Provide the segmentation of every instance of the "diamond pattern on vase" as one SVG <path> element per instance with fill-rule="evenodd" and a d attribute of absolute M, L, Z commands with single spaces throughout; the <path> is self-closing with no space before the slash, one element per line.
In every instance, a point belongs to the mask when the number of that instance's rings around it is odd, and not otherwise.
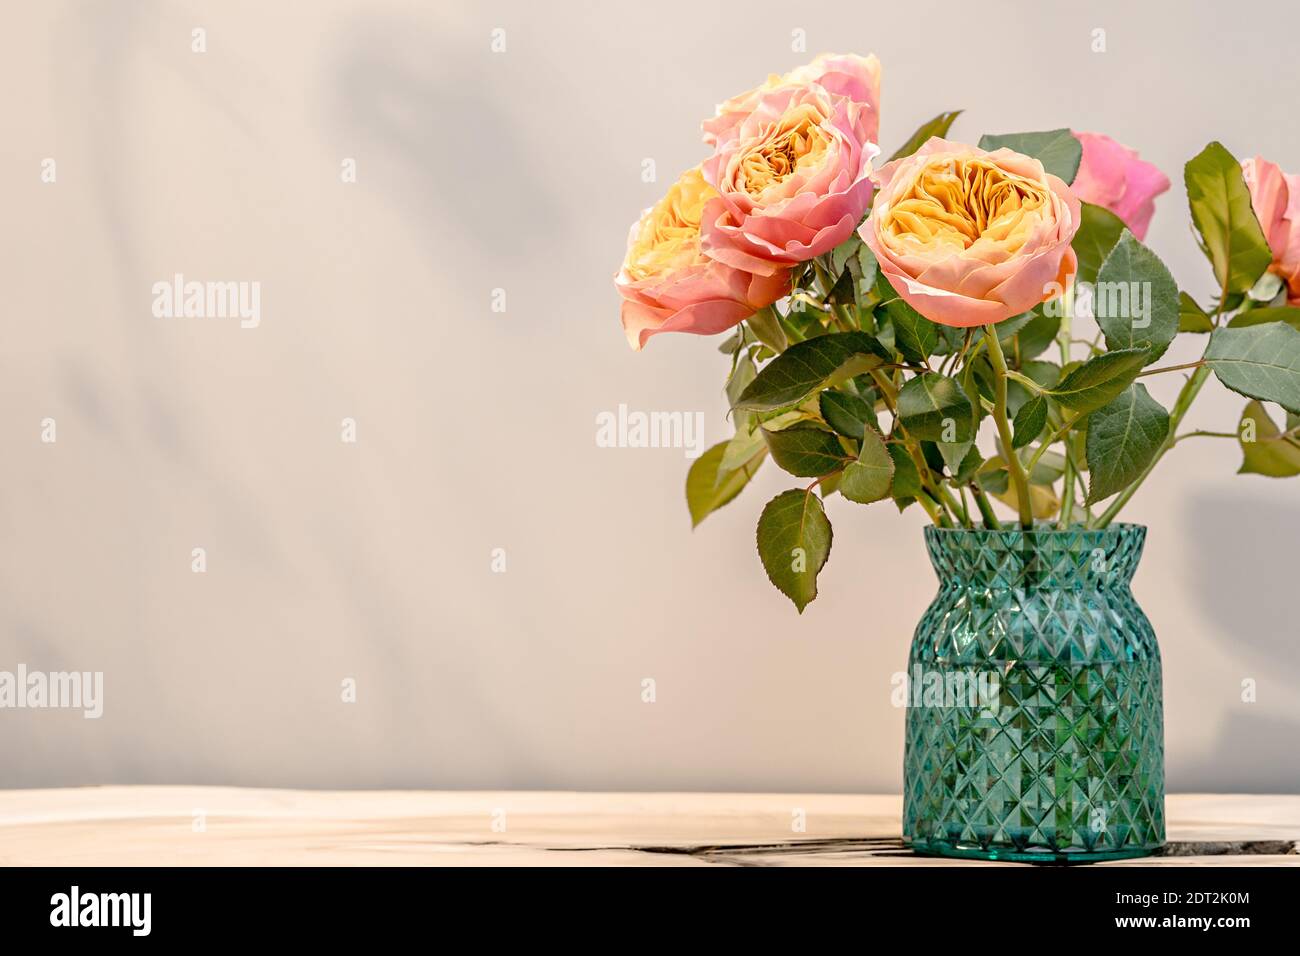
<path fill-rule="evenodd" d="M 1129 588 L 1143 547 L 1145 528 L 1118 524 L 1103 530 L 970 531 L 926 528 L 926 544 L 940 581 L 940 591 L 917 627 L 907 670 L 914 685 L 906 722 L 904 835 L 917 851 L 989 858 L 1064 860 L 1102 859 L 1146 853 L 1164 842 L 1163 730 L 1160 657 L 1155 635 Z M 964 690 L 981 689 L 975 700 Z"/>

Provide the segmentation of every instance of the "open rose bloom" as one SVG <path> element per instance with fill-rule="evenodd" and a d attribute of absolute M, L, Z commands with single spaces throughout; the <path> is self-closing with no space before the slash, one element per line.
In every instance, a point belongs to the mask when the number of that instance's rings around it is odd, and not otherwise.
<path fill-rule="evenodd" d="M 708 255 L 733 267 L 770 275 L 823 254 L 845 241 L 865 214 L 872 194 L 871 163 L 880 150 L 871 140 L 876 114 L 869 106 L 815 84 L 779 87 L 758 97 L 751 112 L 720 136 L 715 154 L 704 163 L 704 176 L 720 194 L 704 210 L 702 226 L 704 248 Z"/>
<path fill-rule="evenodd" d="M 1034 307 L 1061 289 L 1076 269 L 1077 259 L 1070 245 L 1080 222 L 1080 202 L 1063 181 L 1046 172 L 1039 161 L 1003 148 L 992 152 L 932 137 L 916 154 L 885 165 L 875 176 L 879 185 L 871 217 L 859 231 L 898 294 L 925 317 L 944 325 L 964 327 L 996 323 Z"/>
<path fill-rule="evenodd" d="M 625 262 L 615 281 L 623 300 L 621 319 L 629 344 L 638 351 L 650 336 L 667 331 L 713 334 L 730 329 L 755 312 L 787 294 L 789 287 L 788 271 L 759 276 L 735 269 L 702 254 L 700 239 L 700 217 L 706 202 L 717 194 L 703 179 L 699 167 L 684 173 L 663 198 L 631 228 Z"/>
<path fill-rule="evenodd" d="M 1081 163 L 1070 188 L 1080 200 L 1103 207 L 1118 216 L 1139 240 L 1144 239 L 1155 210 L 1154 198 L 1170 189 L 1170 180 L 1156 166 L 1141 159 L 1136 151 L 1104 135 L 1087 132 L 1075 132 L 1074 136 L 1080 141 L 1082 148 Z"/>
<path fill-rule="evenodd" d="M 1253 207 L 1273 256 L 1273 262 L 1269 269 L 1280 277 L 1286 285 L 1288 301 L 1291 305 L 1300 305 L 1300 175 L 1283 173 L 1277 164 L 1256 157 L 1242 162 L 1243 175 L 1250 192 Z"/>
<path fill-rule="evenodd" d="M 765 94 L 781 88 L 802 88 L 817 84 L 832 95 L 843 96 L 861 106 L 865 115 L 865 125 L 862 131 L 868 141 L 875 142 L 878 134 L 881 72 L 879 61 L 875 56 L 837 55 L 823 54 L 807 64 L 780 76 L 774 74 L 761 86 L 732 98 L 718 106 L 715 117 L 702 123 L 706 145 L 715 146 L 733 129 L 753 113 L 761 97 Z"/>

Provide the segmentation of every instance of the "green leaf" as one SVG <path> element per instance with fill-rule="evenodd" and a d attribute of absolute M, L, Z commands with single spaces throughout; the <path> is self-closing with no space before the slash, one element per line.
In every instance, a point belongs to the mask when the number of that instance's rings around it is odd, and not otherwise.
<path fill-rule="evenodd" d="M 942 137 L 946 135 L 954 121 L 963 111 L 958 110 L 942 113 L 922 125 L 888 160 L 891 161 L 912 155 L 932 137 L 937 136 Z"/>
<path fill-rule="evenodd" d="M 919 443 L 923 460 L 928 468 L 936 474 L 942 474 L 946 466 L 945 458 L 939 447 L 938 443 L 931 441 L 923 441 Z"/>
<path fill-rule="evenodd" d="M 833 535 L 820 498 L 814 493 L 791 489 L 779 495 L 765 506 L 757 524 L 757 546 L 760 558 L 771 582 L 794 603 L 800 614 L 817 595 L 816 578 L 829 556 Z"/>
<path fill-rule="evenodd" d="M 748 386 L 756 376 L 757 372 L 755 365 L 747 351 L 738 357 L 726 384 L 725 391 L 729 406 L 734 406 L 739 396 Z M 737 432 L 747 431 L 752 427 L 753 417 L 752 413 L 746 412 L 736 412 L 734 418 L 734 427 Z"/>
<path fill-rule="evenodd" d="M 940 340 L 940 326 L 923 316 L 902 299 L 898 298 L 886 304 L 884 310 L 894 326 L 895 334 L 895 346 L 908 362 L 923 363 L 934 351 Z"/>
<path fill-rule="evenodd" d="M 977 482 L 984 490 L 996 495 L 1005 494 L 1009 488 L 1009 475 L 1004 462 L 998 455 L 993 458 L 985 461 L 976 477 Z"/>
<path fill-rule="evenodd" d="M 844 497 L 857 503 L 869 503 L 888 497 L 895 468 L 890 452 L 879 434 L 872 428 L 865 431 L 858 459 L 845 467 L 839 490 Z"/>
<path fill-rule="evenodd" d="M 718 347 L 719 352 L 725 354 L 735 354 L 746 342 L 746 337 L 745 327 L 743 324 L 736 327 L 736 331 L 730 336 L 725 339 Z"/>
<path fill-rule="evenodd" d="M 766 445 L 761 428 L 755 424 L 737 431 L 730 440 L 724 443 L 725 447 L 717 469 L 721 473 L 735 470 L 750 460 L 761 450 L 766 450 Z"/>
<path fill-rule="evenodd" d="M 1099 271 L 1093 294 L 1092 311 L 1105 336 L 1107 348 L 1113 350 L 1133 348 L 1142 345 L 1149 346 L 1148 364 L 1163 355 L 1177 333 L 1179 325 L 1179 295 L 1176 282 L 1161 260 L 1126 229 Z"/>
<path fill-rule="evenodd" d="M 1019 510 L 1017 490 L 1009 481 L 1004 460 L 998 455 L 985 462 L 977 479 L 982 488 L 991 493 L 1014 510 Z M 1054 517 L 1060 504 L 1053 488 L 1046 484 L 1037 484 L 1031 483 L 1029 487 L 1029 499 L 1033 516 L 1039 520 Z"/>
<path fill-rule="evenodd" d="M 1300 331 L 1282 321 L 1237 328 L 1221 328 L 1212 333 L 1204 358 L 1222 384 L 1246 397 L 1275 402 L 1290 412 L 1300 414 Z"/>
<path fill-rule="evenodd" d="M 745 486 L 761 464 L 767 449 L 760 448 L 753 458 L 740 468 L 729 472 L 720 472 L 719 467 L 727 442 L 722 442 L 713 446 L 694 461 L 689 470 L 686 481 L 686 496 L 693 527 L 698 526 L 703 519 L 735 498 Z"/>
<path fill-rule="evenodd" d="M 1032 398 L 1023 404 L 1015 415 L 1013 422 L 1014 430 L 1012 444 L 1013 448 L 1018 449 L 1029 445 L 1041 434 L 1047 422 L 1049 405 L 1046 399 L 1040 395 Z"/>
<path fill-rule="evenodd" d="M 891 491 L 895 500 L 903 507 L 921 493 L 922 486 L 918 469 L 907 449 L 901 442 L 887 445 L 894 465 L 894 475 Z"/>
<path fill-rule="evenodd" d="M 1142 473 L 1167 437 L 1170 419 L 1165 409 L 1151 397 L 1142 383 L 1135 383 L 1127 388 L 1114 400 L 1091 414 L 1086 439 L 1087 457 L 1093 464 L 1089 477 L 1087 503 L 1092 504 L 1124 489 Z"/>
<path fill-rule="evenodd" d="M 779 431 L 762 430 L 774 460 L 779 467 L 797 477 L 818 477 L 839 469 L 853 459 L 844 449 L 835 434 L 810 423 L 800 423 Z"/>
<path fill-rule="evenodd" d="M 1238 473 L 1253 473 L 1273 477 L 1289 477 L 1300 475 L 1300 439 L 1293 434 L 1281 432 L 1258 401 L 1251 401 L 1244 410 L 1238 430 L 1239 441 L 1243 454 L 1243 462 Z M 1246 441 L 1248 434 L 1254 440 Z"/>
<path fill-rule="evenodd" d="M 857 269 L 856 278 L 860 300 L 874 287 L 879 271 L 878 261 L 868 246 L 864 243 L 859 246 L 856 257 Z M 853 269 L 853 260 L 849 264 L 851 272 Z"/>
<path fill-rule="evenodd" d="M 1061 378 L 1060 367 L 1048 361 L 1028 361 L 1021 363 L 1020 371 L 1043 388 L 1049 389 L 1057 385 Z M 1026 402 L 1030 401 L 1036 394 L 1018 381 L 1012 380 L 1008 382 L 1008 412 L 1014 417 Z M 987 373 L 991 381 L 994 374 L 990 367 Z"/>
<path fill-rule="evenodd" d="M 1046 350 L 1056 338 L 1061 322 L 1061 315 L 1050 315 L 1036 307 L 1030 314 L 1030 320 L 1019 331 L 1011 348 L 1018 360 L 1022 363 L 1036 357 Z"/>
<path fill-rule="evenodd" d="M 1052 484 L 1062 476 L 1066 461 L 1064 455 L 1056 451 L 1046 450 L 1034 465 L 1028 476 L 1028 480 L 1033 484 L 1046 485 Z"/>
<path fill-rule="evenodd" d="M 1081 206 L 1081 224 L 1072 242 L 1072 246 L 1078 258 L 1079 269 L 1076 275 L 1076 282 L 1094 282 L 1102 264 L 1119 239 L 1126 227 L 1123 221 L 1105 208 L 1084 202 Z"/>
<path fill-rule="evenodd" d="M 926 372 L 909 379 L 899 391 L 896 405 L 900 423 L 915 438 L 938 442 L 961 443 L 973 439 L 973 411 L 970 399 L 956 380 L 933 372 Z"/>
<path fill-rule="evenodd" d="M 1250 300 L 1266 305 L 1275 302 L 1279 305 L 1283 305 L 1287 296 L 1286 284 L 1280 275 L 1267 269 L 1260 277 L 1247 295 Z"/>
<path fill-rule="evenodd" d="M 819 406 L 822 417 L 837 433 L 858 440 L 862 440 L 866 423 L 876 425 L 876 417 L 874 409 L 868 402 L 858 396 L 838 391 L 826 390 L 819 395 Z"/>
<path fill-rule="evenodd" d="M 1203 247 L 1211 262 L 1219 287 L 1230 293 L 1247 294 L 1272 261 L 1272 255 L 1253 209 L 1239 162 L 1219 142 L 1212 142 L 1185 166 L 1185 182 L 1193 221 L 1203 241 Z"/>
<path fill-rule="evenodd" d="M 1009 349 L 1018 333 L 1035 318 L 1036 312 L 1031 310 L 1006 319 L 996 324 L 999 342 L 1005 349 Z"/>
<path fill-rule="evenodd" d="M 859 250 L 864 244 L 856 232 L 850 234 L 849 238 L 831 250 L 829 257 L 832 277 L 838 277 L 848 268 L 848 260 L 856 256 Z"/>
<path fill-rule="evenodd" d="M 1068 128 L 1046 131 L 982 136 L 978 144 L 981 149 L 992 151 L 1004 147 L 1039 160 L 1048 173 L 1058 176 L 1067 184 L 1072 183 L 1077 173 L 1082 155 L 1082 145 Z"/>
<path fill-rule="evenodd" d="M 757 311 L 746 319 L 746 324 L 750 332 L 756 339 L 775 353 L 782 353 L 788 345 L 788 340 L 775 311 L 771 306 Z"/>
<path fill-rule="evenodd" d="M 1083 414 L 1093 411 L 1111 402 L 1134 380 L 1146 362 L 1147 348 L 1113 350 L 1095 357 L 1070 371 L 1059 384 L 1046 392 L 1060 405 Z"/>
<path fill-rule="evenodd" d="M 793 345 L 763 368 L 741 395 L 734 408 L 738 410 L 770 411 L 796 403 L 821 388 L 836 374 L 856 374 L 892 359 L 891 353 L 873 337 L 858 330 L 820 336 Z"/>
<path fill-rule="evenodd" d="M 1052 362 L 1043 360 L 1023 362 L 1021 368 L 1022 373 L 1044 388 L 1050 388 L 1058 384 L 1061 378 L 1061 367 Z"/>
<path fill-rule="evenodd" d="M 857 289 L 852 271 L 846 268 L 838 276 L 826 298 L 827 304 L 842 305 L 855 305 L 857 300 Z"/>
<path fill-rule="evenodd" d="M 1060 507 L 1060 500 L 1051 486 L 1040 484 L 1030 484 L 1028 490 L 1032 516 L 1038 520 L 1044 520 L 1055 517 Z M 1009 486 L 1004 492 L 994 493 L 996 497 L 1015 511 L 1019 512 L 1019 498 L 1015 486 Z"/>
<path fill-rule="evenodd" d="M 1188 333 L 1207 334 L 1213 331 L 1214 326 L 1210 317 L 1195 301 L 1187 292 L 1179 292 L 1179 331 Z"/>
<path fill-rule="evenodd" d="M 1227 323 L 1228 327 L 1233 328 L 1247 327 L 1278 322 L 1283 322 L 1300 330 L 1300 308 L 1292 307 L 1263 307 L 1253 309 L 1240 313 Z"/>
<path fill-rule="evenodd" d="M 864 307 L 867 294 L 872 288 L 878 277 L 878 264 L 871 250 L 854 232 L 849 238 L 831 251 L 829 257 L 832 276 L 836 277 L 832 298 L 837 302 Z"/>
<path fill-rule="evenodd" d="M 980 454 L 979 446 L 971 442 L 970 450 L 966 452 L 966 457 L 961 460 L 961 464 L 957 468 L 957 472 L 952 478 L 958 485 L 967 485 L 984 464 L 984 456 Z"/>
<path fill-rule="evenodd" d="M 971 406 L 971 426 L 969 439 L 952 442 L 938 442 L 936 446 L 939 450 L 950 475 L 956 477 L 969 465 L 968 459 L 971 451 L 975 450 L 974 441 L 978 433 L 982 410 L 979 403 L 977 390 L 973 382 L 960 384 Z"/>
<path fill-rule="evenodd" d="M 790 309 L 781 318 L 781 325 L 788 343 L 797 343 L 827 333 L 822 320 L 825 313 L 802 298 L 792 300 Z"/>

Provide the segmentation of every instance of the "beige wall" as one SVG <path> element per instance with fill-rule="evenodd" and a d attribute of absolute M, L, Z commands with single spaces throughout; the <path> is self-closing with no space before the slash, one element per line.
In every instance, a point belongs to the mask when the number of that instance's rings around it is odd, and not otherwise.
<path fill-rule="evenodd" d="M 8 8 L 1 63 L 4 304 L 0 360 L 0 668 L 104 671 L 104 717 L 61 711 L 0 711 L 0 787 L 106 782 L 234 783 L 244 785 L 897 790 L 903 714 L 889 705 L 890 682 L 935 584 L 921 547 L 919 515 L 832 502 L 836 539 L 820 598 L 802 618 L 766 581 L 751 546 L 758 509 L 789 482 L 771 468 L 736 502 L 691 534 L 681 494 L 687 462 L 680 450 L 600 449 L 594 442 L 596 413 L 617 408 L 705 411 L 709 441 L 725 436 L 721 359 L 710 340 L 663 335 L 636 356 L 623 343 L 611 281 L 631 219 L 682 169 L 703 157 L 697 125 L 717 101 L 827 49 L 878 53 L 885 67 L 882 139 L 887 153 L 931 114 L 964 106 L 954 137 L 1059 126 L 1101 130 L 1139 148 L 1174 178 L 1149 237 L 1187 289 L 1204 296 L 1210 283 L 1187 226 L 1180 165 L 1212 137 L 1300 171 L 1293 5 L 1280 1 L 1235 27 L 1219 3 L 957 4 L 943 17 L 907 4 L 659 3 L 23 3 Z M 1164 646 L 1170 789 L 1294 790 L 1300 787 L 1296 572 L 1300 484 L 1236 476 L 1236 450 L 1208 440 L 1182 445 L 1130 507 L 1153 531 L 1135 586 Z M 261 324 L 153 317 L 151 284 L 174 275 L 261 282 Z M 1242 402 L 1211 386 L 1192 417 L 1200 427 L 1232 428 Z M 206 28 L 208 53 L 191 53 L 191 28 Z M 357 159 L 358 183 L 339 182 L 343 158 Z M 357 419 L 357 444 L 340 441 L 341 418 Z M 507 289 L 507 313 L 489 310 L 491 289 Z M 208 572 L 191 573 L 192 548 L 207 549 Z M 506 53 L 489 52 L 492 28 L 506 28 Z M 491 549 L 506 548 L 507 573 L 491 573 Z M 1092 28 L 1106 29 L 1108 53 L 1091 53 Z M 1258 702 L 1240 702 L 1242 679 L 1258 681 Z M 43 418 L 57 420 L 57 443 L 39 441 Z M 57 160 L 57 183 L 39 181 L 45 157 Z M 644 158 L 656 160 L 660 182 L 640 181 Z M 344 678 L 357 681 L 357 703 L 339 701 Z M 791 52 L 793 29 L 806 30 L 808 54 Z M 657 702 L 640 702 L 645 677 L 657 681 Z M 1174 380 L 1151 389 L 1168 403 Z"/>

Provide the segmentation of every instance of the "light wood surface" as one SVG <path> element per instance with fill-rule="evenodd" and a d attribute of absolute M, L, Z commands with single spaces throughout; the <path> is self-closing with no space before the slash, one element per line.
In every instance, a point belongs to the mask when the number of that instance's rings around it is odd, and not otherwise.
<path fill-rule="evenodd" d="M 910 855 L 899 841 L 901 797 L 881 795 L 382 791 L 327 792 L 198 787 L 99 787 L 70 789 L 0 791 L 0 865 L 995 865 L 937 860 Z M 1300 796 L 1172 795 L 1166 802 L 1171 855 L 1104 865 L 1300 865 Z"/>

